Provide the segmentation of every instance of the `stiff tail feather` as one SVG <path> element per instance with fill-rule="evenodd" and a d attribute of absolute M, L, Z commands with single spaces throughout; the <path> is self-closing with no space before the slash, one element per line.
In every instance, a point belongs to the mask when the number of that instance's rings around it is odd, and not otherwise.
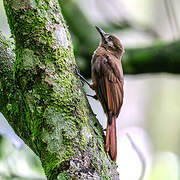
<path fill-rule="evenodd" d="M 109 152 L 110 155 L 113 161 L 116 161 L 117 153 L 117 144 L 116 129 L 116 117 L 112 117 L 111 121 L 108 120 L 107 124 L 106 135 L 106 151 Z M 109 123 L 110 121 L 111 123 L 111 124 Z"/>

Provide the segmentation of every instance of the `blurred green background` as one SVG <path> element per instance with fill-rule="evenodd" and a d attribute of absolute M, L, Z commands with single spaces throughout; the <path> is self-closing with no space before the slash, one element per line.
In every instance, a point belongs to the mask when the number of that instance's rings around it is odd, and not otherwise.
<path fill-rule="evenodd" d="M 140 74 L 135 74 L 126 74 L 124 87 L 125 95 L 122 110 L 117 121 L 118 137 L 118 157 L 117 162 L 121 180 L 138 180 L 142 171 L 142 164 L 127 138 L 126 133 L 130 135 L 136 145 L 144 155 L 146 167 L 144 180 L 180 180 L 180 143 L 179 139 L 180 135 L 180 74 L 170 74 L 165 72 Z M 74 51 L 77 63 L 80 68 L 81 72 L 86 78 L 90 78 L 90 63 L 93 52 L 98 46 L 100 38 L 94 27 L 96 25 L 100 26 L 105 32 L 116 34 L 121 40 L 125 48 L 137 48 L 152 47 L 158 44 L 166 44 L 179 41 L 180 33 L 180 15 L 179 11 L 180 5 L 180 0 L 113 0 L 109 1 L 103 0 L 90 0 L 86 1 L 82 0 L 62 0 L 61 3 L 63 14 L 66 20 L 71 33 L 74 47 Z M 0 180 L 14 179 L 18 180 L 23 179 L 35 180 L 45 179 L 41 165 L 37 156 L 26 146 L 20 149 L 16 149 L 6 138 L 0 136 Z M 88 98 L 93 110 L 103 127 L 106 127 L 106 118 L 101 107 L 100 103 L 92 99 Z M 3 6 L 3 2 L 0 0 L 0 29 L 7 38 L 11 36 Z M 86 85 L 84 90 L 91 94 L 94 94 Z"/>

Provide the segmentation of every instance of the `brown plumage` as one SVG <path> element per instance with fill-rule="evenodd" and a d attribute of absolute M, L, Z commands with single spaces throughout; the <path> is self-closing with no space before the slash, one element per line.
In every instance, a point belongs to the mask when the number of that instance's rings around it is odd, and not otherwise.
<path fill-rule="evenodd" d="M 105 33 L 103 30 L 98 27 L 96 28 L 100 34 L 102 39 L 99 46 L 94 53 L 91 63 L 92 79 L 93 84 L 91 86 L 89 83 L 84 77 L 79 74 L 77 69 L 77 74 L 96 92 L 96 96 L 91 96 L 100 101 L 104 111 L 106 113 L 107 117 L 106 141 L 106 150 L 110 155 L 113 161 L 116 161 L 117 153 L 117 148 L 116 125 L 116 120 L 120 112 L 123 101 L 123 86 L 124 82 L 123 75 L 123 71 L 121 61 L 122 56 L 124 52 L 124 49 L 120 41 L 116 36 L 109 34 Z"/>
<path fill-rule="evenodd" d="M 124 52 L 124 48 L 123 48 L 121 43 L 117 37 L 113 35 L 107 34 L 100 28 L 96 27 L 101 36 L 102 40 L 99 46 L 94 53 L 91 64 L 92 76 L 92 80 L 93 84 L 89 86 L 96 92 L 96 95 L 102 106 L 105 113 L 106 113 L 107 117 L 106 142 L 106 150 L 110 155 L 113 161 L 116 161 L 117 153 L 117 149 L 116 126 L 116 120 L 120 112 L 123 101 L 123 71 L 121 61 L 122 56 Z"/>

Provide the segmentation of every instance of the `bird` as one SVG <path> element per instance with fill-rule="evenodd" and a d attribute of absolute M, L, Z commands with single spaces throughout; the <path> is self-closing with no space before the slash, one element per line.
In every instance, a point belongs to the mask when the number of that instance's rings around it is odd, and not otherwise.
<path fill-rule="evenodd" d="M 105 33 L 102 29 L 97 26 L 95 26 L 101 37 L 100 43 L 98 47 L 94 52 L 91 62 L 91 72 L 92 84 L 89 83 L 84 77 L 79 74 L 82 79 L 90 86 L 90 88 L 94 90 L 96 94 L 94 96 L 90 96 L 98 100 L 99 100 L 107 117 L 107 126 L 106 131 L 105 148 L 106 152 L 108 152 L 112 160 L 116 162 L 117 156 L 117 147 L 116 124 L 116 120 L 120 112 L 123 102 L 124 91 L 123 88 L 124 83 L 123 70 L 121 60 L 124 53 L 125 52 L 120 40 L 114 35 L 107 33 Z"/>

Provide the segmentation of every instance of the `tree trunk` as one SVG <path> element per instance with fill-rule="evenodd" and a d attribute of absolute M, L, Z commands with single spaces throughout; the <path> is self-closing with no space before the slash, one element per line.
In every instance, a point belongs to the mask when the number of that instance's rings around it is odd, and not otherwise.
<path fill-rule="evenodd" d="M 29 0 L 3 0 L 12 34 L 15 40 L 15 51 L 16 57 L 14 61 L 11 49 L 9 51 L 9 44 L 1 35 L 1 52 L 5 51 L 1 62 L 0 71 L 0 102 L 0 110 L 5 116 L 16 132 L 24 141 L 39 157 L 42 163 L 47 179 L 53 180 L 58 179 L 119 179 L 115 164 L 111 160 L 104 150 L 104 136 L 102 128 L 92 111 L 88 103 L 79 80 L 75 71 L 76 66 L 73 54 L 73 49 L 70 36 L 60 10 L 58 0 L 43 0 L 39 1 Z"/>

